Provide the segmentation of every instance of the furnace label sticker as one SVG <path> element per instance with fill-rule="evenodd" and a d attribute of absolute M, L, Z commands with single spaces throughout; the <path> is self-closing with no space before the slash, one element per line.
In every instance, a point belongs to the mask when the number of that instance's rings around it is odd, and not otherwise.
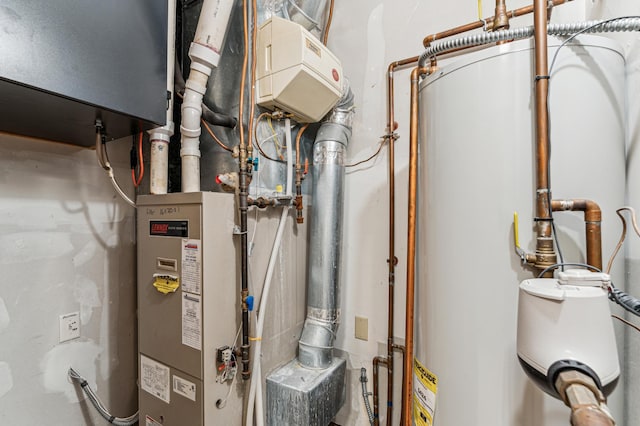
<path fill-rule="evenodd" d="M 149 223 L 149 233 L 151 236 L 174 237 L 188 237 L 188 221 L 184 220 L 151 220 Z"/>
<path fill-rule="evenodd" d="M 173 378 L 173 391 L 178 394 L 183 396 L 195 402 L 196 400 L 196 385 L 190 381 L 189 381 L 178 376 L 174 375 Z"/>
<path fill-rule="evenodd" d="M 183 291 L 182 298 L 182 344 L 201 351 L 202 318 L 201 309 L 201 296 L 184 292 Z"/>
<path fill-rule="evenodd" d="M 422 365 L 418 360 L 414 358 L 414 385 L 413 400 L 414 424 L 417 426 L 432 426 L 436 403 L 437 385 L 437 377 Z"/>
<path fill-rule="evenodd" d="M 140 357 L 140 374 L 141 388 L 145 391 L 167 403 L 170 403 L 170 368 L 142 355 Z"/>
<path fill-rule="evenodd" d="M 197 294 L 201 294 L 201 241 L 198 239 L 182 239 L 182 280 L 182 290 L 186 292 Z"/>

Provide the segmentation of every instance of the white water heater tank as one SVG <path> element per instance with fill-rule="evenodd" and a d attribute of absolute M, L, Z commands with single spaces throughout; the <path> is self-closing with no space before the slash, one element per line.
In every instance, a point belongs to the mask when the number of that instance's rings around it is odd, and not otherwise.
<path fill-rule="evenodd" d="M 271 110 L 278 109 L 291 114 L 297 122 L 316 122 L 321 120 L 339 100 L 342 94 L 343 80 L 341 62 L 321 42 L 299 24 L 277 17 L 273 17 L 261 26 L 257 35 L 257 55 L 256 74 L 257 104 Z"/>
<path fill-rule="evenodd" d="M 518 283 L 534 277 L 535 271 L 521 265 L 520 259 L 514 252 L 513 211 L 520 215 L 520 243 L 529 252 L 536 250 L 533 214 L 535 207 L 535 114 L 533 40 L 522 40 L 468 53 L 425 78 L 420 87 L 420 159 L 416 345 L 416 358 L 439 378 L 435 425 L 518 426 L 567 426 L 570 412 L 563 403 L 545 394 L 528 379 L 518 363 L 516 343 Z M 550 78 L 551 186 L 553 199 L 584 198 L 596 201 L 602 209 L 602 245 L 605 262 L 618 241 L 620 226 L 615 210 L 625 203 L 625 60 L 620 45 L 605 37 L 583 36 L 561 49 Z M 585 262 L 584 214 L 578 212 L 554 212 L 555 222 L 565 262 Z M 609 397 L 609 406 L 617 419 L 622 419 L 623 382 Z M 614 283 L 624 283 L 624 258 L 619 255 L 610 274 Z M 549 37 L 549 62 L 562 41 Z"/>

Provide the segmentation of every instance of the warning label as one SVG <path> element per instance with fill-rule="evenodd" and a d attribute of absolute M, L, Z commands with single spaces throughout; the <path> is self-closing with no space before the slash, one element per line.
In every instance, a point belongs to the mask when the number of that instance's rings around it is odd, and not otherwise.
<path fill-rule="evenodd" d="M 413 400 L 414 422 L 415 426 L 432 426 L 436 403 L 437 385 L 437 377 L 422 365 L 418 360 L 414 358 L 414 385 Z"/>
<path fill-rule="evenodd" d="M 151 394 L 165 402 L 170 404 L 170 369 L 168 367 L 142 355 L 141 354 L 140 359 L 141 370 L 140 374 L 141 388 L 145 391 Z"/>

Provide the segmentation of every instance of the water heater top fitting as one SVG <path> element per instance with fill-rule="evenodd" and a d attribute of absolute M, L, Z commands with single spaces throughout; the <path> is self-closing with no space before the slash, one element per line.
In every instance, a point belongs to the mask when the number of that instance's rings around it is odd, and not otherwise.
<path fill-rule="evenodd" d="M 328 113 L 342 96 L 343 78 L 341 62 L 317 39 L 299 24 L 277 17 L 273 17 L 260 27 L 257 36 L 257 58 L 256 73 L 257 101 L 258 105 L 273 110 L 277 108 L 292 114 L 294 119 L 299 122 L 318 122 Z"/>
<path fill-rule="evenodd" d="M 517 341 L 517 351 L 520 362 L 527 375 L 546 392 L 555 397 L 560 398 L 554 384 L 558 374 L 565 370 L 577 370 L 591 377 L 606 396 L 615 388 L 620 372 L 616 343 L 609 306 L 608 293 L 609 275 L 602 273 L 595 273 L 584 270 L 569 270 L 558 274 L 558 278 L 545 278 L 524 280 L 520 285 L 518 312 Z"/>

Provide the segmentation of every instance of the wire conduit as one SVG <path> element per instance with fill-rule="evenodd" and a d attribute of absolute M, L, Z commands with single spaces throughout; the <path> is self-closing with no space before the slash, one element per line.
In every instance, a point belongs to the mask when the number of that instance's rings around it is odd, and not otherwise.
<path fill-rule="evenodd" d="M 419 61 L 419 66 L 424 67 L 429 59 L 433 57 L 455 49 L 476 46 L 510 40 L 525 39 L 533 36 L 534 32 L 534 26 L 491 32 L 485 32 L 445 41 L 435 43 L 424 51 L 420 56 Z M 625 32 L 640 31 L 640 17 L 627 17 L 623 18 L 616 18 L 609 20 L 599 20 L 570 23 L 560 23 L 548 24 L 547 29 L 549 35 L 562 36 L 571 35 L 579 32 L 592 33 Z"/>

